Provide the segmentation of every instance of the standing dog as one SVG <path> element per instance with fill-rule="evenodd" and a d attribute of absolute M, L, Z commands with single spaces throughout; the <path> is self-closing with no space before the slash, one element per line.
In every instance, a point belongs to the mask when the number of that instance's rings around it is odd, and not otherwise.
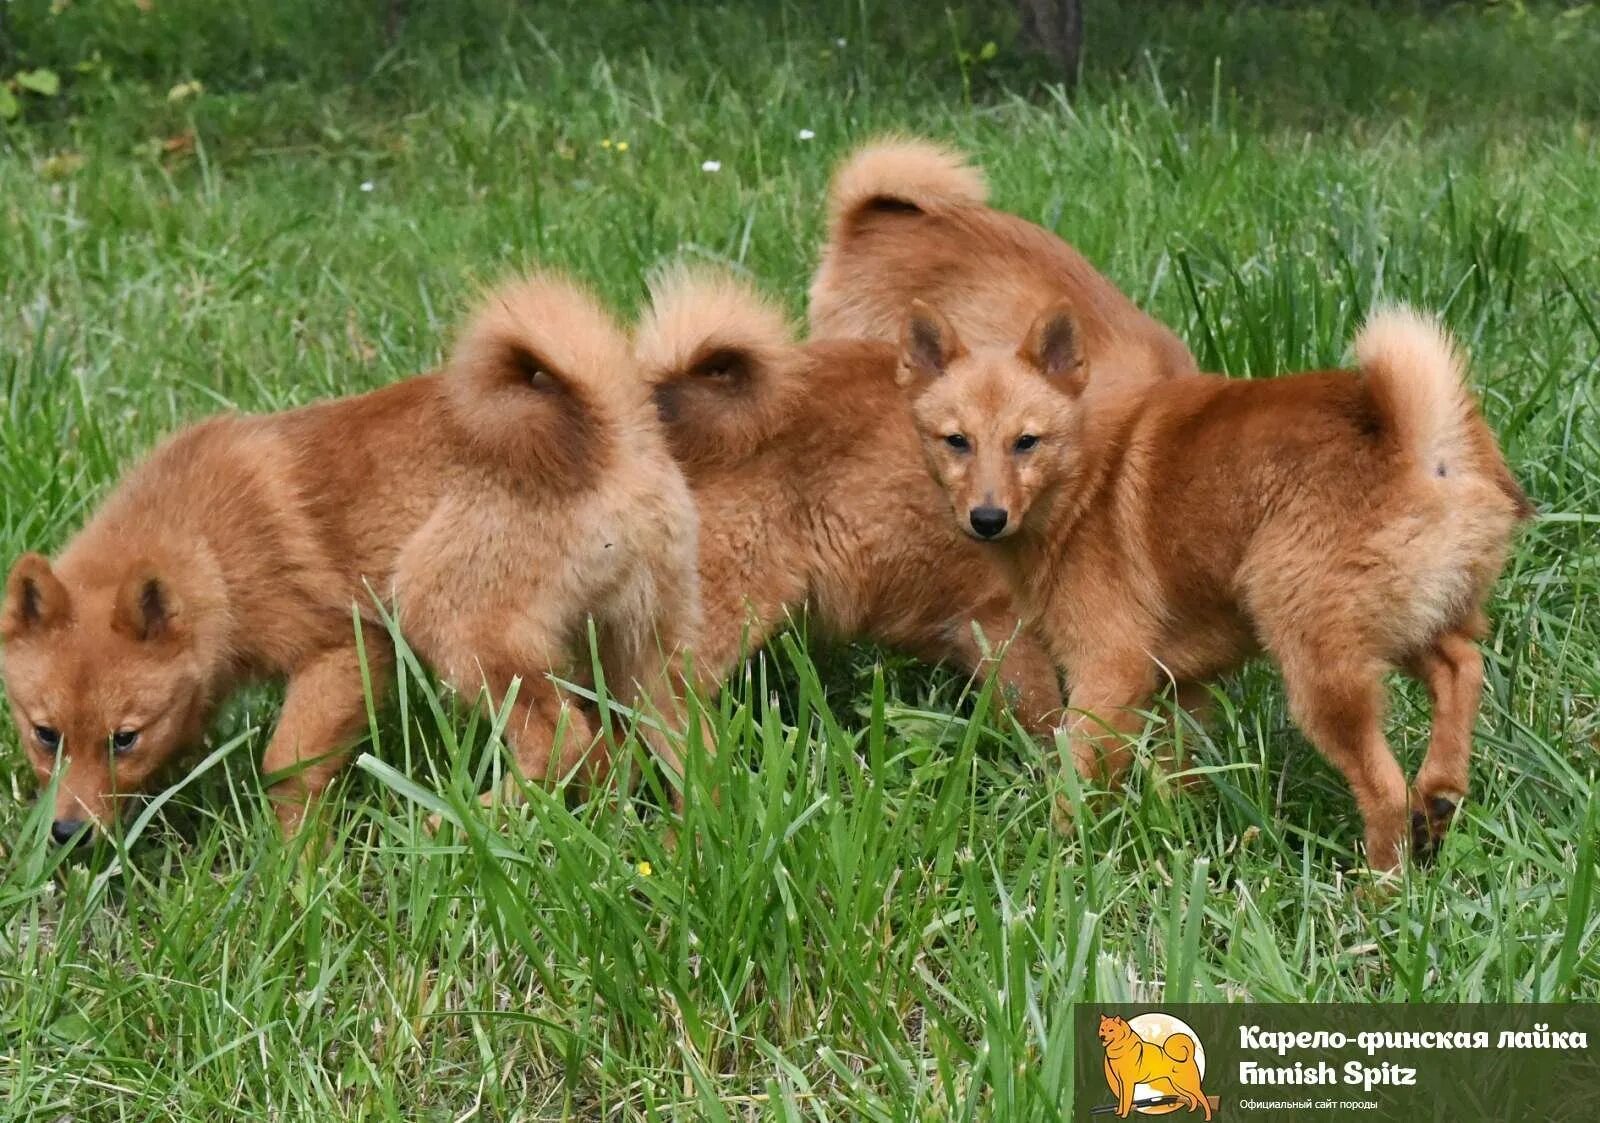
<path fill-rule="evenodd" d="M 282 715 L 263 757 L 264 771 L 279 775 L 277 813 L 287 832 L 342 766 L 347 746 L 366 722 L 364 680 L 379 687 L 392 660 L 377 600 L 390 601 L 408 642 L 452 685 L 472 695 L 484 687 L 496 704 L 522 678 L 505 731 L 523 774 L 541 780 L 585 763 L 592 737 L 580 710 L 563 702 L 545 675 L 587 667 L 586 620 L 596 623 L 602 663 L 613 689 L 677 718 L 670 667 L 698 626 L 694 504 L 656 423 L 653 405 L 616 324 L 587 294 L 554 277 L 539 277 L 494 293 L 463 336 L 447 369 L 358 396 L 265 416 L 222 416 L 171 437 L 129 475 L 55 561 L 28 553 L 11 570 L 0 615 L 7 691 L 28 757 L 42 782 L 62 768 L 52 834 L 62 843 L 113 819 L 120 797 L 142 790 L 177 753 L 199 740 L 217 703 L 242 680 L 283 676 L 289 680 Z M 353 610 L 359 613 L 367 670 L 360 659 Z"/>
<path fill-rule="evenodd" d="M 920 298 L 941 309 L 970 346 L 1015 345 L 1041 306 L 1064 300 L 1078 321 L 1081 352 L 1091 361 L 1100 382 L 1167 377 L 1196 372 L 1195 360 L 1176 335 L 1142 311 L 1072 247 L 1042 227 L 986 206 L 987 190 L 982 173 L 954 151 L 927 141 L 888 139 L 865 146 L 841 166 L 832 181 L 828 240 L 809 294 L 812 336 L 869 338 L 896 341 L 910 301 Z"/>
<path fill-rule="evenodd" d="M 705 600 L 704 629 L 696 655 L 707 677 L 725 675 L 745 648 L 756 649 L 794 611 L 806 605 L 821 633 L 837 639 L 867 639 L 972 673 L 984 670 L 992 654 L 1006 648 L 999 674 L 1021 722 L 1032 731 L 1049 730 L 1060 713 L 1060 691 L 1048 654 L 1033 634 L 1021 628 L 1001 576 L 980 547 L 940 517 L 945 501 L 921 465 L 917 437 L 895 383 L 896 351 L 892 345 L 860 341 L 794 342 L 780 313 L 752 291 L 725 277 L 679 273 L 654 287 L 653 302 L 636 335 L 636 351 L 701 514 L 700 577 Z"/>
<path fill-rule="evenodd" d="M 1195 1057 L 1196 1043 L 1187 1033 L 1174 1032 L 1158 1045 L 1145 1041 L 1126 1019 L 1101 1015 L 1097 1032 L 1105 1052 L 1104 1071 L 1109 1087 L 1119 1098 L 1115 1113 L 1120 1118 L 1126 1118 L 1133 1111 L 1135 1091 L 1140 1083 L 1149 1086 L 1159 1094 L 1175 1096 L 1188 1112 L 1203 1111 L 1206 1121 L 1212 1119 L 1212 1106 L 1203 1090 L 1201 1073 Z"/>
<path fill-rule="evenodd" d="M 1517 524 L 1532 512 L 1463 384 L 1462 365 L 1450 340 L 1434 322 L 1401 309 L 1377 313 L 1356 340 L 1359 369 L 1250 381 L 1198 375 L 1172 378 L 1131 395 L 1089 396 L 1072 313 L 1060 303 L 1040 315 L 1019 347 L 968 351 L 943 315 L 918 303 L 905 325 L 901 371 L 928 462 L 962 531 L 991 545 L 1071 684 L 1069 742 L 1079 772 L 1116 779 L 1130 759 L 1125 737 L 1143 725 L 1139 712 L 1165 675 L 1182 684 L 1215 676 L 1264 647 L 1282 668 L 1293 715 L 1316 747 L 1345 774 L 1365 819 L 1368 862 L 1383 869 L 1398 864 L 1408 820 L 1407 783 L 1383 736 L 1384 671 L 1402 666 L 1427 684 L 1434 706 L 1433 738 L 1409 799 L 1413 844 L 1420 858 L 1430 855 L 1467 790 L 1471 732 L 1479 705 L 1484 604 Z"/>

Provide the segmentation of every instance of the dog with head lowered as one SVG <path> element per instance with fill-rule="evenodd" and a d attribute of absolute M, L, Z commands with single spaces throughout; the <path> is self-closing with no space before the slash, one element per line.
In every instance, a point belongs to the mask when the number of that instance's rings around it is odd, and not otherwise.
<path fill-rule="evenodd" d="M 1375 313 L 1355 341 L 1358 369 L 1249 380 L 1190 374 L 1151 383 L 1141 392 L 1098 396 L 1085 392 L 1095 374 L 1081 356 L 1074 313 L 1054 303 L 1009 347 L 967 348 L 953 324 L 928 305 L 913 305 L 903 336 L 901 374 L 930 469 L 947 498 L 945 518 L 991 550 L 1071 685 L 1068 739 L 1079 773 L 1116 780 L 1131 759 L 1127 738 L 1141 730 L 1152 693 L 1164 682 L 1201 683 L 1264 649 L 1282 670 L 1292 714 L 1309 739 L 1347 778 L 1365 822 L 1367 861 L 1380 870 L 1397 866 L 1408 838 L 1418 858 L 1430 857 L 1468 789 L 1468 761 L 1484 675 L 1476 640 L 1485 630 L 1484 606 L 1517 526 L 1532 511 L 1464 384 L 1463 362 L 1447 334 L 1432 320 L 1400 308 Z M 1384 738 L 1385 672 L 1404 668 L 1427 685 L 1433 704 L 1433 737 L 1411 787 Z"/>
<path fill-rule="evenodd" d="M 700 513 L 700 575 L 705 612 L 697 663 L 708 679 L 722 676 L 802 607 L 825 638 L 867 640 L 970 673 L 984 672 L 1003 651 L 998 673 L 1016 716 L 1032 732 L 1046 733 L 1060 716 L 1060 690 L 1048 654 L 1033 633 L 1021 628 L 1003 579 L 983 549 L 941 516 L 945 501 L 921 465 L 917 437 L 895 383 L 895 346 L 867 341 L 794 341 L 780 312 L 749 288 L 722 274 L 677 272 L 654 286 L 652 305 L 636 331 L 635 350 Z"/>
<path fill-rule="evenodd" d="M 653 404 L 617 325 L 585 292 L 556 277 L 542 275 L 492 293 L 460 341 L 446 369 L 356 396 L 263 416 L 218 416 L 181 431 L 134 468 L 57 558 L 26 554 L 11 569 L 0 613 L 6 689 L 28 759 L 43 783 L 60 770 L 52 834 L 62 843 L 112 821 L 126 797 L 144 790 L 204 733 L 216 704 L 246 679 L 287 678 L 283 710 L 264 756 L 282 826 L 291 831 L 337 772 L 366 719 L 366 686 L 381 688 L 393 659 L 382 617 L 391 610 L 408 642 L 450 684 L 472 698 L 484 689 L 496 706 L 521 679 L 504 731 L 522 773 L 534 781 L 580 769 L 606 771 L 581 709 L 561 698 L 547 676 L 581 674 L 590 664 L 587 623 L 593 619 L 607 681 L 620 697 L 678 720 L 676 658 L 689 648 L 698 625 L 695 508 L 657 423 Z M 652 742 L 675 763 L 669 738 Z"/>

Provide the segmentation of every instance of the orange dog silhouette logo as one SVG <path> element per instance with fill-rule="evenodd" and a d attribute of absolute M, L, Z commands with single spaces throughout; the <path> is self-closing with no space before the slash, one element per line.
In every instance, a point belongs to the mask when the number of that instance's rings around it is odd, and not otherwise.
<path fill-rule="evenodd" d="M 1117 1102 L 1092 1108 L 1091 1114 L 1112 1114 L 1125 1119 L 1133 1110 L 1146 1115 L 1158 1115 L 1180 1110 L 1204 1112 L 1204 1119 L 1210 1121 L 1220 1101 L 1203 1093 L 1202 1080 L 1205 1067 L 1205 1051 L 1190 1026 L 1166 1014 L 1149 1012 L 1130 1019 L 1101 1015 L 1097 1033 L 1105 1051 L 1104 1072 L 1109 1087 Z"/>

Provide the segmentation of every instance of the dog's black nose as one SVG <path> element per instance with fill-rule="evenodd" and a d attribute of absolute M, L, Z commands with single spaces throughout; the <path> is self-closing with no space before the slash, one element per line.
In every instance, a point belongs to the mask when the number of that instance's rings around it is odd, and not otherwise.
<path fill-rule="evenodd" d="M 76 819 L 57 819 L 52 822 L 51 837 L 59 845 L 71 844 L 84 828 L 84 821 Z"/>
<path fill-rule="evenodd" d="M 969 521 L 975 533 L 984 538 L 992 538 L 1001 533 L 1007 524 L 1007 513 L 1004 509 L 988 506 L 973 508 L 969 514 Z"/>

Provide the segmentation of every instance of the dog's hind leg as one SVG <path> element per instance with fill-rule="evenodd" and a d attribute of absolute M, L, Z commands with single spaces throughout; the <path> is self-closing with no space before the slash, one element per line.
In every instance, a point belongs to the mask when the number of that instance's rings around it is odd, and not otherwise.
<path fill-rule="evenodd" d="M 1420 859 L 1432 858 L 1468 789 L 1472 734 L 1480 706 L 1483 683 L 1482 654 L 1468 632 L 1448 632 L 1408 664 L 1408 670 L 1426 684 L 1433 706 L 1430 742 L 1412 792 L 1411 826 L 1413 851 Z"/>
<path fill-rule="evenodd" d="M 1404 775 L 1385 739 L 1382 727 L 1385 699 L 1381 667 L 1375 662 L 1350 658 L 1349 652 L 1361 650 L 1359 641 L 1342 641 L 1325 635 L 1317 645 L 1277 649 L 1288 692 L 1291 711 L 1300 728 L 1324 756 L 1344 774 L 1364 818 L 1367 860 L 1374 869 L 1394 869 L 1400 861 L 1407 818 L 1407 790 Z"/>
<path fill-rule="evenodd" d="M 1189 1066 L 1192 1071 L 1181 1068 L 1165 1081 L 1173 1094 L 1179 1097 L 1186 1111 L 1202 1110 L 1207 1120 L 1211 1119 L 1211 1109 L 1202 1088 L 1197 1067 Z"/>
<path fill-rule="evenodd" d="M 675 596 L 655 599 L 645 627 L 632 620 L 604 627 L 600 636 L 602 665 L 610 691 L 638 714 L 636 729 L 650 750 L 681 781 L 672 794 L 675 809 L 682 811 L 685 766 L 678 742 L 688 740 L 686 696 L 693 686 L 685 665 L 690 656 L 693 637 L 692 615 L 686 618 Z M 709 726 L 703 716 L 700 721 L 701 743 L 708 753 L 716 749 Z"/>
<path fill-rule="evenodd" d="M 488 499 L 475 510 L 463 499 L 443 502 L 403 551 L 395 566 L 394 586 L 407 638 L 421 658 L 466 699 L 475 699 L 484 691 L 493 707 L 503 706 L 514 682 L 519 684 L 502 732 L 523 778 L 542 785 L 577 771 L 586 779 L 605 774 L 605 757 L 591 755 L 593 732 L 575 699 L 564 698 L 549 675 L 571 675 L 577 663 L 575 638 L 582 632 L 581 609 L 559 579 L 565 571 L 558 566 L 541 566 L 528 546 L 501 532 L 522 516 L 514 505 L 502 512 Z M 521 794 L 515 784 L 505 785 L 512 800 Z"/>
<path fill-rule="evenodd" d="M 576 698 L 565 697 L 549 675 L 570 670 L 572 661 L 557 638 L 571 631 L 570 622 L 563 615 L 542 616 L 529 612 L 509 619 L 486 612 L 478 616 L 420 617 L 407 634 L 417 651 L 450 685 L 469 699 L 485 694 L 490 708 L 500 709 L 516 683 L 516 692 L 504 721 L 503 736 L 522 778 L 542 785 L 574 775 L 588 783 L 604 778 L 609 760 L 595 743 L 592 728 Z M 513 801 L 521 797 L 515 782 L 504 784 L 504 794 Z M 495 802 L 496 792 L 483 795 L 484 804 Z"/>
<path fill-rule="evenodd" d="M 272 797 L 281 828 L 286 836 L 298 831 L 309 805 L 320 795 L 345 764 L 349 746 L 367 722 L 366 692 L 359 648 L 353 644 L 323 651 L 301 662 L 291 674 L 280 719 L 263 756 L 262 768 L 273 785 Z M 381 692 L 393 660 L 389 645 L 369 632 L 365 646 L 367 679 L 375 697 Z"/>
<path fill-rule="evenodd" d="M 577 699 L 565 696 L 549 675 L 565 670 L 569 662 L 557 651 L 525 634 L 522 641 L 481 648 L 475 659 L 478 678 L 491 706 L 502 707 L 515 682 L 517 691 L 504 721 L 503 736 L 514 757 L 516 768 L 525 781 L 547 785 L 574 777 L 587 784 L 597 783 L 609 773 L 609 759 L 603 748 L 595 743 L 594 730 Z M 507 782 L 502 793 L 513 803 L 520 798 L 520 788 Z M 457 686 L 465 686 L 470 679 L 457 673 Z M 484 794 L 483 803 L 493 803 L 495 792 Z M 528 633 L 528 620 L 515 632 Z"/>
<path fill-rule="evenodd" d="M 804 584 L 797 583 L 788 598 L 773 595 L 773 590 L 763 589 L 760 597 L 747 597 L 742 582 L 726 580 L 720 584 L 702 583 L 703 622 L 693 645 L 697 679 L 715 692 L 729 675 L 739 669 L 740 660 L 760 652 L 770 637 L 787 619 L 787 604 L 799 605 L 804 600 Z"/>
<path fill-rule="evenodd" d="M 564 696 L 548 676 L 550 663 L 530 656 L 524 659 L 498 658 L 482 665 L 482 690 L 492 708 L 500 708 L 515 682 L 517 691 L 505 718 L 502 736 L 511 750 L 517 772 L 525 782 L 547 785 L 573 778 L 590 787 L 603 781 L 609 772 L 609 759 L 603 747 L 596 744 L 593 728 L 578 700 Z M 479 801 L 487 807 L 501 801 L 521 803 L 522 789 L 513 777 L 507 776 L 499 789 L 483 793 Z"/>
<path fill-rule="evenodd" d="M 513 752 L 518 770 L 524 778 L 539 783 L 551 783 L 575 776 L 591 787 L 603 781 L 609 773 L 609 756 L 596 742 L 593 729 L 578 701 L 561 696 L 557 687 L 542 676 L 522 679 L 503 733 Z M 514 802 L 519 796 L 513 785 L 507 785 L 505 794 Z M 485 793 L 484 803 L 492 802 L 493 793 Z"/>

